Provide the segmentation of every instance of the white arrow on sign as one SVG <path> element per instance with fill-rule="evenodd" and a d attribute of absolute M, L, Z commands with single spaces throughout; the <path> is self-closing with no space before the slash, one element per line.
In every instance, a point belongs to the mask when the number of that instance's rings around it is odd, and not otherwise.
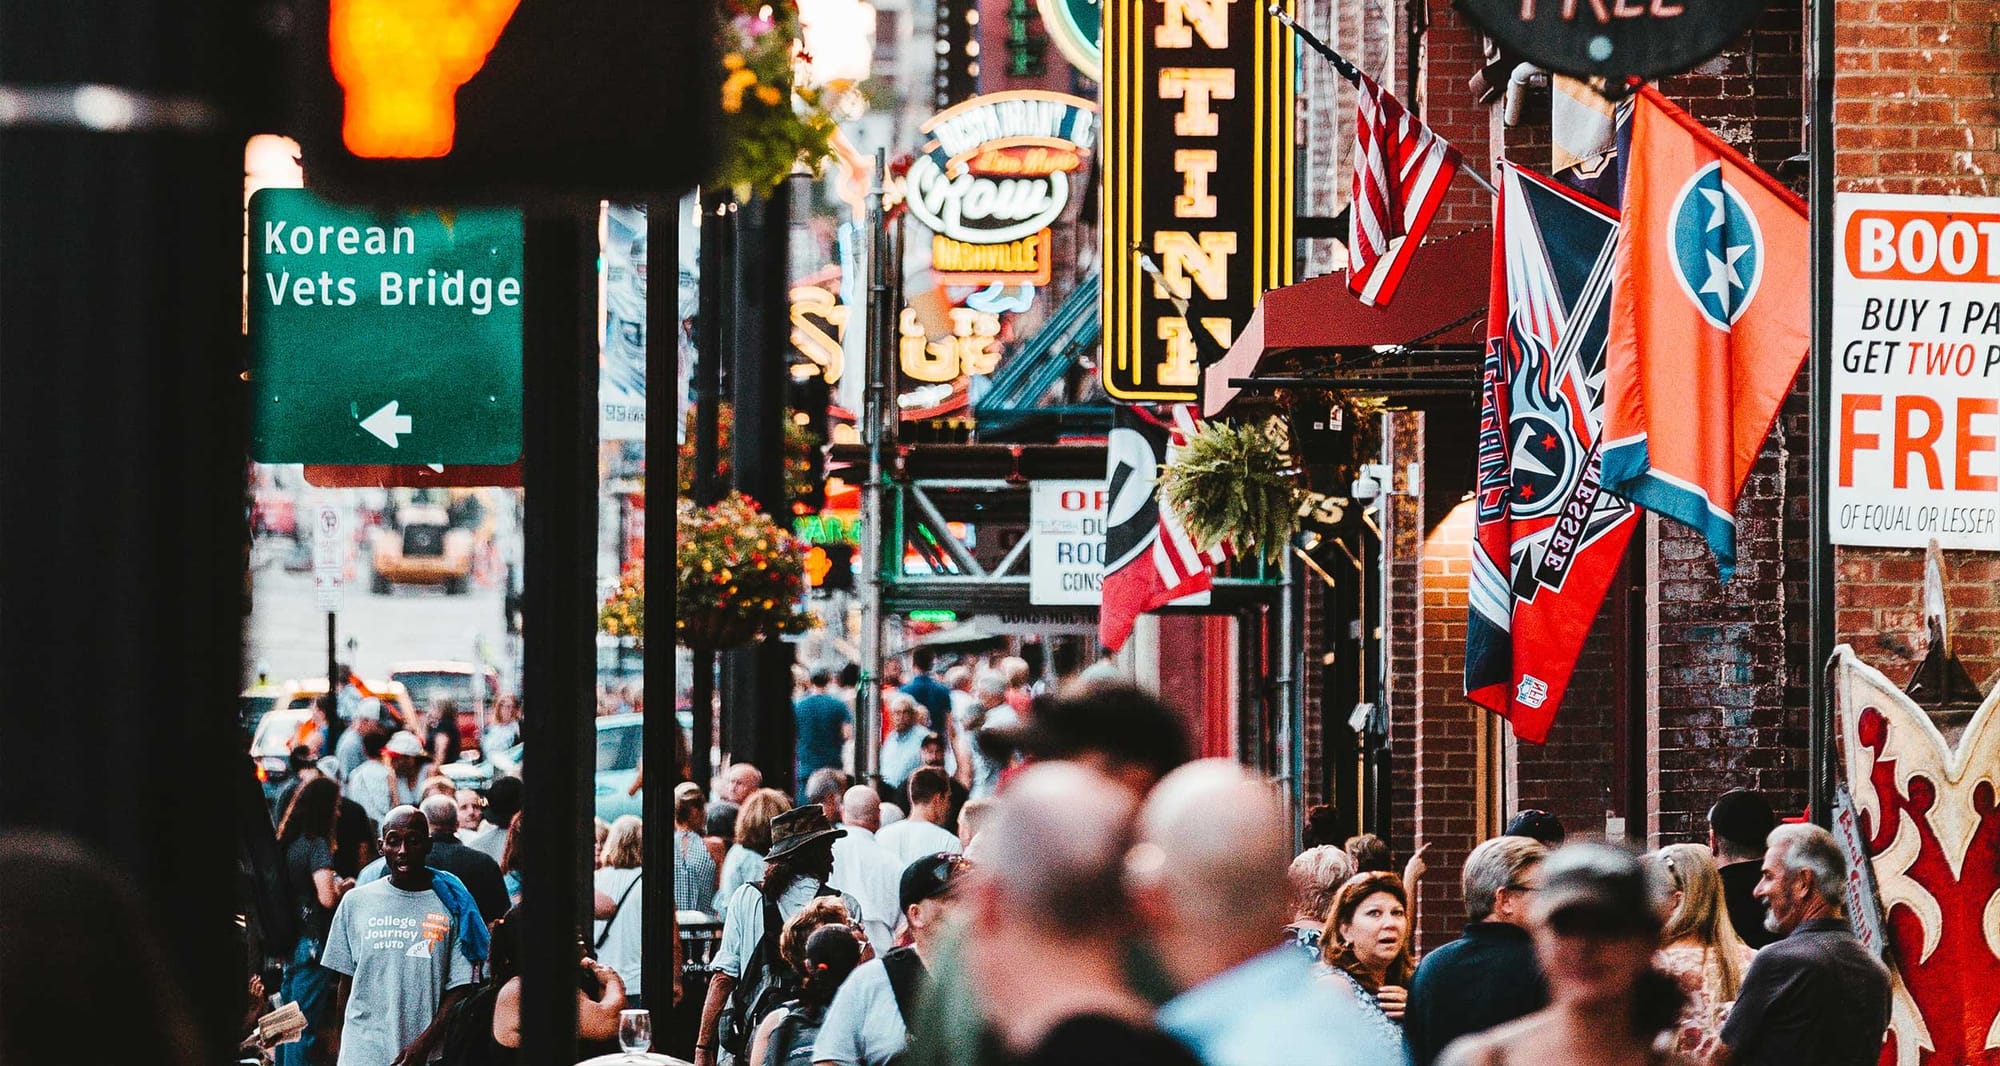
<path fill-rule="evenodd" d="M 399 448 L 399 435 L 412 432 L 412 417 L 398 414 L 399 402 L 393 400 L 359 422 L 360 426 L 392 448 Z"/>

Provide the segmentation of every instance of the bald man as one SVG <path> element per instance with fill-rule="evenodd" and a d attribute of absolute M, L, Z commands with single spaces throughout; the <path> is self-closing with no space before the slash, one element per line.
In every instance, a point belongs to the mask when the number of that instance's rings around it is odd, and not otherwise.
<path fill-rule="evenodd" d="M 383 820 L 381 847 L 388 876 L 348 891 L 334 914 L 320 965 L 339 974 L 336 1009 L 344 1021 L 340 1036 L 332 1042 L 339 1066 L 382 1066 L 389 1063 L 425 1063 L 443 1036 L 441 1020 L 473 981 L 473 965 L 458 947 L 458 923 L 432 886 L 438 876 L 427 866 L 433 830 L 424 813 L 408 805 L 391 809 Z"/>
<path fill-rule="evenodd" d="M 489 856 L 460 842 L 456 834 L 457 805 L 451 796 L 435 795 L 425 799 L 420 810 L 428 826 L 429 842 L 425 864 L 430 870 L 446 872 L 456 878 L 470 895 L 482 923 L 489 924 L 505 914 L 509 906 L 509 897 L 497 863 Z M 358 878 L 359 883 L 367 884 L 389 873 L 385 855 L 363 870 Z"/>
<path fill-rule="evenodd" d="M 1358 1006 L 1312 978 L 1310 964 L 1292 947 L 1278 946 L 1279 934 L 1289 918 L 1290 837 L 1272 785 L 1226 759 L 1194 761 L 1167 775 L 1148 798 L 1139 818 L 1138 843 L 1128 852 L 1124 881 L 1155 952 L 1180 994 L 1159 1010 L 1159 1026 L 1194 1050 L 1204 1066 L 1375 1066 L 1401 1063 L 1401 1053 L 1370 1025 Z"/>
<path fill-rule="evenodd" d="M 1152 1004 L 1129 988 L 1124 975 L 1132 911 L 1120 879 L 1131 838 L 1136 801 L 1130 792 L 1097 772 L 1075 764 L 1047 763 L 1024 770 L 992 809 L 991 824 L 979 834 L 981 874 L 967 881 L 965 950 L 986 1022 L 1013 1062 L 1101 1061 L 1105 1049 L 1118 1049 L 1117 1063 L 1192 1066 L 1197 1062 L 1187 1048 L 1152 1026 Z"/>
<path fill-rule="evenodd" d="M 902 868 L 891 853 L 876 840 L 875 833 L 881 828 L 881 803 L 878 794 L 869 786 L 855 785 L 841 795 L 842 826 L 848 833 L 833 842 L 834 866 L 828 883 L 854 896 L 861 903 L 864 930 L 878 953 L 885 953 L 895 946 L 895 917 L 900 913 L 899 886 Z"/>

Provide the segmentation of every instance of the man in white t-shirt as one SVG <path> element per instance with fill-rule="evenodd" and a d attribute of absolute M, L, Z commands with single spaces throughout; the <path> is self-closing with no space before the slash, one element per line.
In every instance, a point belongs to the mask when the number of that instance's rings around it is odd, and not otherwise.
<path fill-rule="evenodd" d="M 381 846 L 389 875 L 343 895 L 332 920 L 320 965 L 340 975 L 336 999 L 343 1024 L 335 1044 L 338 1066 L 380 1066 L 392 1062 L 426 1063 L 445 1033 L 439 1024 L 473 981 L 473 968 L 460 948 L 457 921 L 433 888 L 434 872 L 425 865 L 431 846 L 430 825 L 417 808 L 405 805 L 389 811 L 382 824 Z"/>
<path fill-rule="evenodd" d="M 984 671 L 974 682 L 974 695 L 978 705 L 969 742 L 970 773 L 963 777 L 970 789 L 970 799 L 987 799 L 996 793 L 1000 776 L 1006 765 L 996 760 L 985 744 L 989 731 L 1003 732 L 1020 725 L 1019 715 L 1008 701 L 1008 681 L 1004 675 L 996 671 Z"/>
<path fill-rule="evenodd" d="M 898 898 L 900 877 L 905 866 L 875 838 L 881 827 L 881 802 L 874 789 L 859 784 L 845 791 L 841 826 L 847 834 L 833 842 L 834 866 L 830 881 L 858 899 L 869 918 L 861 923 L 877 954 L 883 954 L 895 946 L 894 932 L 899 911 Z"/>
<path fill-rule="evenodd" d="M 912 934 L 913 946 L 895 949 L 856 968 L 842 984 L 828 1007 L 814 1045 L 813 1060 L 816 1066 L 884 1066 L 905 1050 L 910 1037 L 905 1019 L 914 1016 L 916 1000 L 929 980 L 924 960 L 949 914 L 952 894 L 971 864 L 960 855 L 939 852 L 914 861 L 900 878 L 899 900 Z"/>
<path fill-rule="evenodd" d="M 909 801 L 909 818 L 883 828 L 876 840 L 895 857 L 900 865 L 906 867 L 921 857 L 941 852 L 958 853 L 963 849 L 956 835 L 943 827 L 950 810 L 950 780 L 942 770 L 934 767 L 920 767 L 911 773 L 906 787 Z"/>

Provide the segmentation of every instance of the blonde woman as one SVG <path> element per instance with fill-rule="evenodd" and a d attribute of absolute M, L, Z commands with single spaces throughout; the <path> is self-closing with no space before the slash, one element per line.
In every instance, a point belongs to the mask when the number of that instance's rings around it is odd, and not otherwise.
<path fill-rule="evenodd" d="M 1738 937 L 1723 897 L 1723 886 L 1713 854 L 1707 847 L 1695 844 L 1674 844 L 1655 852 L 1655 858 L 1672 885 L 1666 902 L 1671 908 L 1655 964 L 1678 983 L 1688 999 L 1677 1030 L 1676 1049 L 1698 1061 L 1707 1061 L 1719 1042 L 1719 1033 L 1737 997 L 1754 952 Z"/>
<path fill-rule="evenodd" d="M 715 898 L 719 901 L 727 901 L 740 885 L 759 881 L 764 875 L 766 854 L 771 846 L 771 821 L 794 806 L 791 799 L 783 793 L 773 789 L 758 789 L 746 798 L 736 818 L 734 840 L 722 864 L 719 887 Z"/>
<path fill-rule="evenodd" d="M 643 1007 L 641 956 L 643 908 L 639 896 L 643 871 L 643 822 L 638 816 L 623 815 L 611 824 L 603 850 L 602 864 L 592 877 L 598 901 L 595 940 L 596 957 L 622 978 L 629 1007 Z M 605 901 L 612 903 L 607 912 Z"/>

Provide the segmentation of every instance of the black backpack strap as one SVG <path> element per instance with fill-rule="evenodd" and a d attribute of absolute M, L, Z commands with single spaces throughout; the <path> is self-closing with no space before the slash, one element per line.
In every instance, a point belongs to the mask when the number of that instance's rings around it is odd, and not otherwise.
<path fill-rule="evenodd" d="M 763 901 L 764 917 L 762 936 L 759 947 L 759 953 L 763 958 L 766 968 L 778 973 L 784 964 L 779 951 L 779 943 L 784 921 L 774 900 L 766 896 Z"/>
<path fill-rule="evenodd" d="M 914 947 L 902 947 L 891 950 L 883 956 L 883 962 L 906 1032 L 914 1034 L 916 1011 L 928 974 L 924 963 Z"/>
<path fill-rule="evenodd" d="M 621 894 L 615 904 L 613 914 L 605 920 L 605 929 L 597 936 L 593 945 L 593 952 L 600 951 L 608 939 L 615 923 L 626 901 L 643 878 L 643 871 L 632 880 Z"/>

